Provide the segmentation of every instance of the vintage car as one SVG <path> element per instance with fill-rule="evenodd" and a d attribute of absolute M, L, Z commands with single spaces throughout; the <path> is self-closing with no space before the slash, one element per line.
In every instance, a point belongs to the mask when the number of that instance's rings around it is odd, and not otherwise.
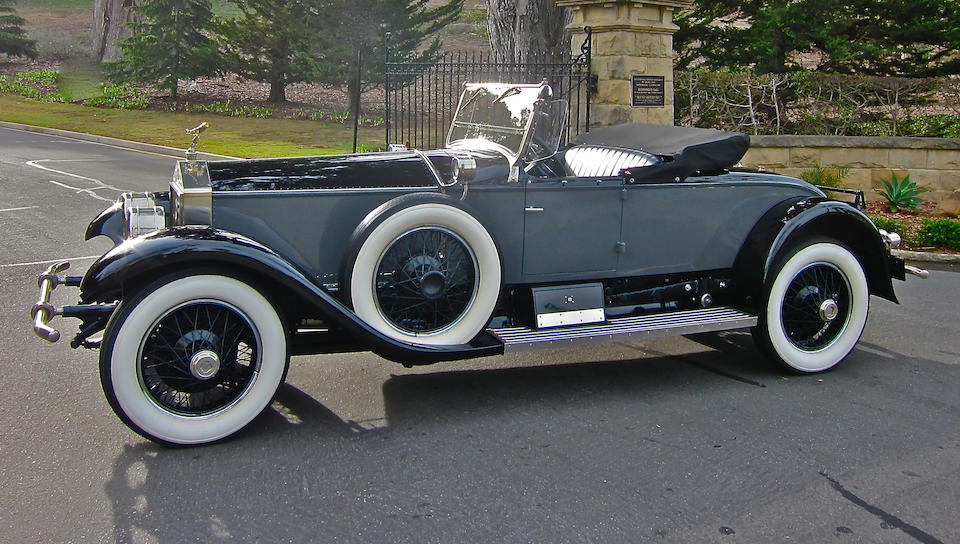
<path fill-rule="evenodd" d="M 177 164 L 168 192 L 127 194 L 89 223 L 85 239 L 106 235 L 116 244 L 81 276 L 59 276 L 69 263 L 57 263 L 40 276 L 40 299 L 31 312 L 36 333 L 52 342 L 60 336 L 48 323 L 55 315 L 81 319 L 72 347 L 100 348 L 101 382 L 109 404 L 124 423 L 144 437 L 170 446 L 207 443 L 233 435 L 267 407 L 286 374 L 291 355 L 369 350 L 406 366 L 502 354 L 513 350 L 599 341 L 749 328 L 769 359 L 801 374 L 832 369 L 852 351 L 866 324 L 870 294 L 896 301 L 892 280 L 925 273 L 890 255 L 900 237 L 878 230 L 856 206 L 827 198 L 823 191 L 798 179 L 734 168 L 750 145 L 748 136 L 718 131 L 633 124 L 588 132 L 559 149 L 566 106 L 543 84 L 466 84 L 444 150 L 401 149 L 369 154 L 259 160 L 199 161 L 194 154 Z M 53 307 L 49 295 L 60 284 L 80 288 L 78 305 Z"/>

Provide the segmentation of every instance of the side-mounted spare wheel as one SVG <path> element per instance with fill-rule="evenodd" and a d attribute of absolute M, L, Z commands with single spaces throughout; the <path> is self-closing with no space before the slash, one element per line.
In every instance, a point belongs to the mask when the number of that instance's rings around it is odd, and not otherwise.
<path fill-rule="evenodd" d="M 494 311 L 501 288 L 501 266 L 496 244 L 482 224 L 458 202 L 438 194 L 415 194 L 397 198 L 372 211 L 354 233 L 352 248 L 345 257 L 341 286 L 344 299 L 363 320 L 383 334 L 405 342 L 432 345 L 453 345 L 467 343 L 483 329 Z"/>
<path fill-rule="evenodd" d="M 781 258 L 768 279 L 758 325 L 753 332 L 758 345 L 770 358 L 797 373 L 813 373 L 829 370 L 840 362 L 852 351 L 859 339 L 866 323 L 869 305 L 869 290 L 862 264 L 846 247 L 832 240 L 814 240 L 796 245 Z"/>
<path fill-rule="evenodd" d="M 253 287 L 237 279 L 218 275 L 181 275 L 161 279 L 143 288 L 135 295 L 123 301 L 107 326 L 100 356 L 101 382 L 110 406 L 125 424 L 146 438 L 168 445 L 187 445 L 208 443 L 230 436 L 245 426 L 268 406 L 285 376 L 289 360 L 286 330 L 273 305 Z"/>

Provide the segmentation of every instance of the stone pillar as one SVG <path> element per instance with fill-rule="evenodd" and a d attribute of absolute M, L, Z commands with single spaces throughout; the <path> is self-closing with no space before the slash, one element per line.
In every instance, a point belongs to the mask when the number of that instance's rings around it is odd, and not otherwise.
<path fill-rule="evenodd" d="M 591 127 L 600 127 L 632 122 L 674 125 L 673 35 L 679 28 L 673 22 L 673 9 L 690 6 L 693 0 L 660 0 L 644 1 L 618 0 L 556 0 L 558 6 L 573 8 L 573 21 L 568 27 L 572 34 L 572 44 L 576 56 L 585 37 L 584 26 L 593 30 L 592 71 L 598 78 L 598 87 L 591 104 Z"/>

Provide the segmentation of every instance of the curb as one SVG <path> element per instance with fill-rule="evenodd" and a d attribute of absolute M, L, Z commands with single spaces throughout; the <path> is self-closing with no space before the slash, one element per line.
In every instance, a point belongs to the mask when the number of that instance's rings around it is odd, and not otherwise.
<path fill-rule="evenodd" d="M 152 153 L 180 158 L 185 158 L 185 150 L 166 146 L 131 141 L 115 138 L 52 128 L 29 125 L 4 121 L 0 121 L 0 127 L 5 128 L 48 135 L 68 138 L 137 151 Z M 206 160 L 237 160 L 239 158 L 216 154 L 199 152 L 197 157 Z"/>
<path fill-rule="evenodd" d="M 891 252 L 896 256 L 909 261 L 936 263 L 960 264 L 960 255 L 937 253 L 930 253 L 895 249 Z"/>

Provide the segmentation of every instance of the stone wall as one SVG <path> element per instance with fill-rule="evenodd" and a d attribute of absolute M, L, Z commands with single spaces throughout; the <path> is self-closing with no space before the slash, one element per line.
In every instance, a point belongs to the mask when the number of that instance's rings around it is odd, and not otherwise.
<path fill-rule="evenodd" d="M 938 203 L 960 196 L 960 140 L 952 139 L 897 137 L 779 136 L 752 136 L 750 149 L 742 161 L 745 166 L 758 167 L 784 174 L 799 177 L 802 171 L 818 166 L 845 166 L 851 169 L 846 181 L 847 188 L 866 190 L 868 200 L 880 198 L 875 191 L 882 187 L 881 179 L 889 179 L 892 171 L 900 178 L 909 174 L 912 181 L 929 191 L 921 196 L 926 200 Z"/>

